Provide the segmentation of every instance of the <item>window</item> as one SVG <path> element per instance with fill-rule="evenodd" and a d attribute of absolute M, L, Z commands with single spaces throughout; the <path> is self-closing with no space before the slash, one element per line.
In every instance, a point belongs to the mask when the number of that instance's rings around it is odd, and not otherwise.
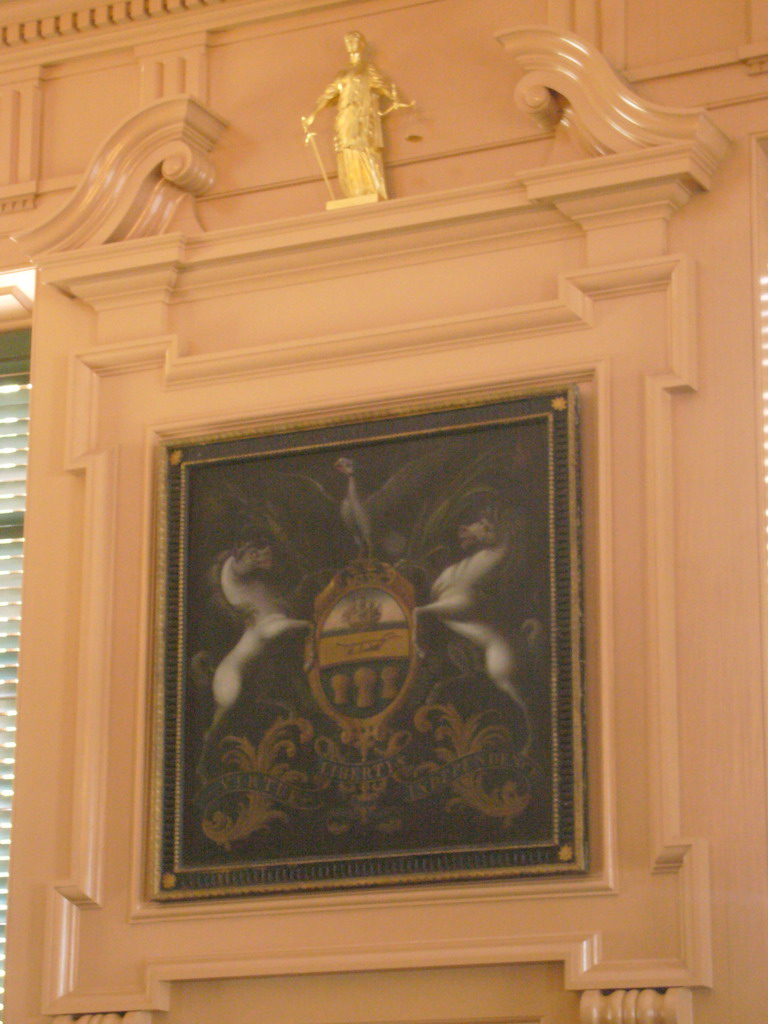
<path fill-rule="evenodd" d="M 0 998 L 4 991 L 5 928 L 8 882 L 11 806 L 14 780 L 16 700 L 21 604 L 21 580 L 23 549 L 23 521 L 25 505 L 29 397 L 29 330 L 0 333 Z"/>

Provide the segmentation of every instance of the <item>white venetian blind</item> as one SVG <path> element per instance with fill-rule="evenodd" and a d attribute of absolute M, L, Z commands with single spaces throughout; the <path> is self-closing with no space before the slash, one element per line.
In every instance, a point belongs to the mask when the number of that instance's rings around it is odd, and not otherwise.
<path fill-rule="evenodd" d="M 21 581 L 23 550 L 23 517 L 25 505 L 29 398 L 28 368 L 29 332 L 20 331 L 0 335 L 0 1019 L 3 1015 L 6 908 L 7 904 L 11 811 L 14 777 L 16 718 L 16 705 L 21 607 Z"/>

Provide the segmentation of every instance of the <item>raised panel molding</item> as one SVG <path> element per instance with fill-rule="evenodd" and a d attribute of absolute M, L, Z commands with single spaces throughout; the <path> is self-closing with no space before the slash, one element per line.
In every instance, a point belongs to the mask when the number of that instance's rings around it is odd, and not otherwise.
<path fill-rule="evenodd" d="M 599 934 L 576 936 L 540 935 L 493 943 L 440 941 L 349 948 L 273 950 L 253 958 L 188 960 L 145 964 L 145 990 L 108 997 L 78 993 L 74 981 L 79 953 L 78 917 L 87 904 L 69 884 L 58 884 L 51 903 L 50 1007 L 89 1011 L 129 1005 L 161 1009 L 167 1006 L 168 982 L 195 977 L 229 977 L 560 960 L 564 963 L 566 987 L 576 989 L 617 989 L 704 985 L 710 982 L 708 857 L 705 843 L 680 837 L 676 719 L 669 711 L 675 706 L 677 686 L 671 641 L 651 629 L 649 663 L 658 665 L 649 683 L 651 763 L 651 774 L 658 813 L 652 822 L 656 849 L 651 871 L 676 875 L 682 935 L 678 959 L 613 961 L 603 958 Z M 669 395 L 694 387 L 696 374 L 692 266 L 681 256 L 662 257 L 566 274 L 566 293 L 581 293 L 587 310 L 593 302 L 645 292 L 660 292 L 668 307 L 667 369 L 645 380 L 649 403 L 645 445 L 649 468 L 670 448 L 671 427 L 666 414 Z M 212 380 L 247 380 L 259 368 L 242 353 L 225 353 L 207 360 L 179 355 L 174 336 L 94 348 L 75 356 L 70 394 L 72 466 L 88 466 L 98 451 L 100 379 L 165 366 L 165 386 L 204 386 Z M 646 518 L 649 531 L 648 579 L 651 622 L 655 624 L 674 612 L 674 593 L 668 590 L 672 496 L 665 472 L 653 473 Z M 509 313 L 502 313 L 497 324 L 491 314 L 472 323 L 463 318 L 443 324 L 443 342 L 467 348 L 488 343 L 508 344 Z M 595 895 L 601 883 L 597 879 L 526 887 L 524 892 L 494 888 L 493 898 L 529 899 L 538 895 Z M 411 892 L 371 899 L 370 907 L 473 901 L 473 893 L 459 889 L 429 897 Z M 356 898 L 308 897 L 295 900 L 285 913 L 321 913 L 330 908 L 343 913 L 361 906 Z M 545 352 L 538 361 L 539 374 L 583 380 L 602 372 L 597 366 L 564 368 L 561 361 L 548 366 Z M 147 906 L 133 915 L 135 920 L 192 918 L 210 913 L 206 907 L 178 907 L 171 913 Z M 519 309 L 515 324 L 529 338 L 543 330 L 534 310 Z M 608 724 L 602 740 L 606 754 L 604 807 L 611 807 L 611 732 Z M 432 333 L 440 336 L 434 325 L 401 325 L 398 334 L 416 339 L 415 350 Z M 274 907 L 257 902 L 217 909 L 217 915 L 271 913 Z M 225 421 L 205 422 L 205 430 L 245 428 L 248 415 L 244 408 Z M 186 426 L 174 421 L 155 431 L 168 438 L 202 430 L 197 420 Z M 476 381 L 464 380 L 463 392 L 487 393 L 491 383 L 478 373 Z M 610 663 L 601 670 L 608 723 L 612 681 Z M 263 409 L 260 425 L 284 422 L 285 410 Z M 601 886 L 608 893 L 615 851 L 609 843 L 604 855 L 609 870 Z M 346 353 L 346 360 L 367 357 L 368 341 L 360 337 L 356 352 Z M 361 411 L 354 404 L 342 410 L 332 396 L 328 408 L 337 416 Z M 612 1021 L 613 1003 L 602 1004 L 595 1022 Z M 333 366 L 346 361 L 338 351 L 325 349 L 325 359 Z M 610 587 L 610 552 L 600 555 L 607 575 L 602 586 Z M 649 1024 L 678 1024 L 674 1017 L 647 1017 Z M 99 828 L 99 817 L 92 802 L 88 830 Z M 397 402 L 410 403 L 418 396 L 405 387 Z M 566 331 L 585 327 L 574 319 L 559 326 Z M 317 408 L 304 411 L 307 418 L 323 412 Z M 605 466 L 603 486 L 608 487 L 609 469 Z M 610 632 L 610 623 L 604 623 L 600 633 Z M 607 591 L 600 603 L 608 608 Z M 90 770 L 99 775 L 95 759 Z"/>

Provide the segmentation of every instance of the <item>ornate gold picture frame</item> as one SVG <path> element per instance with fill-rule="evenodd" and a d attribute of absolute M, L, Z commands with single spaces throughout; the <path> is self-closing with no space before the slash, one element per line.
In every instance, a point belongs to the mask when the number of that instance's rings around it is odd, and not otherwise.
<path fill-rule="evenodd" d="M 587 864 L 581 613 L 578 392 L 573 386 L 464 407 L 293 432 L 164 445 L 160 452 L 160 525 L 148 895 L 159 901 L 584 872 Z"/>

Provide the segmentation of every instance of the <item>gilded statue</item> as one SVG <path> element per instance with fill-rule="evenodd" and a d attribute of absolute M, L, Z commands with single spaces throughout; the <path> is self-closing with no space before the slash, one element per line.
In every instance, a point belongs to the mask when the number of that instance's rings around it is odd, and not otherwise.
<path fill-rule="evenodd" d="M 381 119 L 392 111 L 414 105 L 401 102 L 395 85 L 385 79 L 376 67 L 365 59 L 366 41 L 360 32 L 355 31 L 345 34 L 344 41 L 350 61 L 320 95 L 312 112 L 302 119 L 306 143 L 314 142 L 314 133 L 310 129 L 318 113 L 328 106 L 337 106 L 334 127 L 334 146 L 337 158 L 339 184 L 343 195 L 351 200 L 363 197 L 386 199 L 387 195 L 383 165 L 383 137 Z M 390 103 L 384 110 L 380 110 L 379 101 L 382 97 Z"/>

